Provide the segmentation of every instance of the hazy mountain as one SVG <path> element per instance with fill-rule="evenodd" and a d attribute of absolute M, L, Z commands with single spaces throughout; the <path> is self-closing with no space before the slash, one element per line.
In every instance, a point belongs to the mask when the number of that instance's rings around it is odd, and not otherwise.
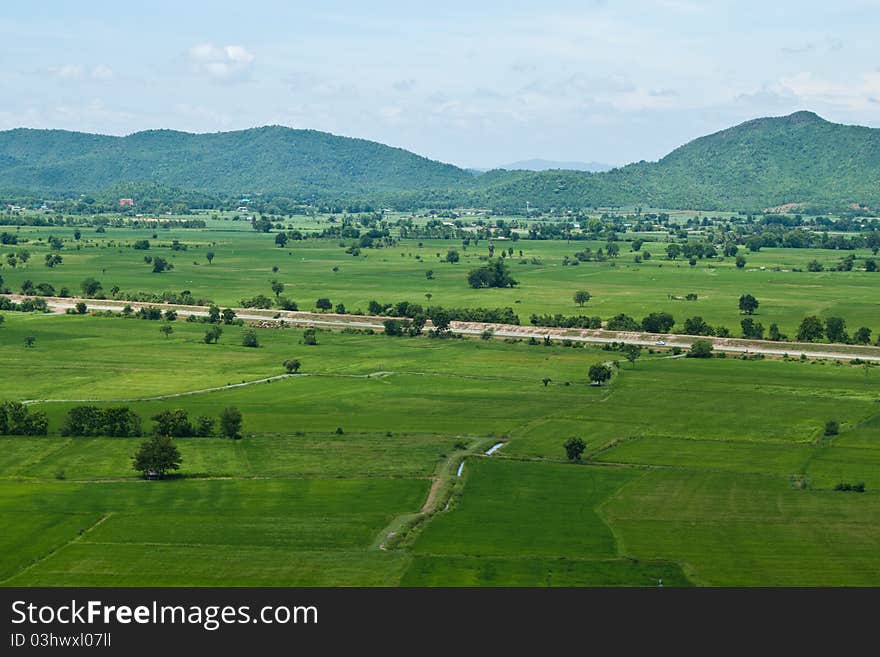
<path fill-rule="evenodd" d="M 598 162 L 564 161 L 556 161 L 540 159 L 529 159 L 515 162 L 497 167 L 498 169 L 511 170 L 543 171 L 552 170 L 566 170 L 596 172 L 608 171 L 615 166 Z"/>

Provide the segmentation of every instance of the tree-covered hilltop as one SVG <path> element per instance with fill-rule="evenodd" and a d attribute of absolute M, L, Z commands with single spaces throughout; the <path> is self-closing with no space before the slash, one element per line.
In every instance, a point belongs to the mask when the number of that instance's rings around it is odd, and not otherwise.
<path fill-rule="evenodd" d="M 880 129 L 831 123 L 808 111 L 783 117 L 759 118 L 687 143 L 656 162 L 641 162 L 600 173 L 558 170 L 536 172 L 495 170 L 480 175 L 375 142 L 276 126 L 224 133 L 194 134 L 162 130 L 117 137 L 68 132 L 19 129 L 0 133 L 0 189 L 50 195 L 93 194 L 132 187 L 151 190 L 154 202 L 156 189 L 174 189 L 176 194 L 197 192 L 217 198 L 232 198 L 239 194 L 275 195 L 303 203 L 353 202 L 407 209 L 423 207 L 487 207 L 505 211 L 522 211 L 527 204 L 538 209 L 581 208 L 634 205 L 669 208 L 752 211 L 789 204 L 800 204 L 824 211 L 846 209 L 854 204 L 880 209 Z"/>
<path fill-rule="evenodd" d="M 488 205 L 524 207 L 527 200 L 534 206 L 578 207 L 633 205 L 674 208 L 698 208 L 712 210 L 753 210 L 793 203 L 840 208 L 856 204 L 880 208 L 880 129 L 831 123 L 810 112 L 798 112 L 788 116 L 756 119 L 695 140 L 678 148 L 657 162 L 640 162 L 603 173 L 588 173 L 567 171 L 529 172 L 491 172 L 480 178 L 482 195 Z"/>
<path fill-rule="evenodd" d="M 401 149 L 361 139 L 348 138 L 311 130 L 295 130 L 276 125 L 239 131 L 204 134 L 194 134 L 165 130 L 142 131 L 122 138 L 64 131 L 20 129 L 0 132 L 0 188 L 39 190 L 46 193 L 97 192 L 113 186 L 133 182 L 162 184 L 169 187 L 220 194 L 275 192 L 305 197 L 330 193 L 349 195 L 443 187 L 468 183 L 474 176 L 459 168 L 425 158 Z"/>

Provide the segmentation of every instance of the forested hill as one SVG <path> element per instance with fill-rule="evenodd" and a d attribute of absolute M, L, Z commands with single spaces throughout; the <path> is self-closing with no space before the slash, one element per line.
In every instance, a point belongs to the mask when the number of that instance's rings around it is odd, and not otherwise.
<path fill-rule="evenodd" d="M 491 172 L 482 177 L 482 194 L 490 203 L 545 204 L 574 207 L 640 204 L 653 207 L 717 209 L 758 209 L 792 203 L 846 207 L 857 203 L 880 209 L 880 129 L 833 124 L 810 112 L 798 112 L 785 117 L 761 118 L 697 139 L 678 148 L 657 162 L 641 162 L 598 174 L 560 171 L 534 173 L 514 172 Z"/>
<path fill-rule="evenodd" d="M 16 129 L 0 133 L 0 188 L 34 190 L 48 193 L 95 192 L 124 183 L 155 183 L 181 189 L 228 195 L 244 193 L 274 193 L 305 197 L 330 193 L 346 196 L 429 188 L 444 188 L 471 182 L 473 175 L 459 168 L 424 158 L 402 149 L 360 139 L 341 137 L 319 131 L 270 126 L 239 131 L 204 134 L 194 134 L 165 130 L 144 131 L 124 137 L 117 137 L 53 130 Z"/>
<path fill-rule="evenodd" d="M 656 162 L 642 162 L 600 173 L 555 170 L 538 172 L 496 170 L 479 175 L 375 142 L 275 126 L 226 133 L 194 134 L 170 131 L 147 131 L 121 138 L 70 132 L 18 129 L 0 133 L 0 189 L 26 190 L 46 194 L 93 193 L 130 183 L 146 183 L 221 196 L 262 193 L 300 200 L 348 199 L 406 208 L 466 205 L 519 211 L 529 205 L 542 209 L 635 205 L 650 207 L 720 210 L 754 210 L 792 203 L 839 209 L 858 204 L 880 209 L 880 129 L 833 124 L 808 111 L 783 117 L 761 118 L 689 142 Z"/>

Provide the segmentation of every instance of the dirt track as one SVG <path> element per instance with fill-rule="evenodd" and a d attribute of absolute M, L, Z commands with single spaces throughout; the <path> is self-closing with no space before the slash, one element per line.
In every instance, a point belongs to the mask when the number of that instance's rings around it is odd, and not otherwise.
<path fill-rule="evenodd" d="M 850 360 L 858 358 L 880 363 L 880 348 L 868 346 L 779 342 L 671 334 L 662 335 L 638 332 L 622 332 L 597 329 L 575 329 L 469 322 L 451 322 L 451 330 L 455 333 L 479 335 L 488 330 L 496 337 L 506 338 L 567 339 L 577 342 L 599 343 L 622 342 L 650 347 L 655 346 L 688 348 L 697 339 L 709 339 L 717 351 L 737 353 L 798 356 L 802 354 L 812 358 Z M 283 320 L 288 325 L 383 330 L 383 322 L 388 317 L 376 316 L 233 308 L 238 318 L 250 321 L 279 323 Z M 42 297 L 54 311 L 63 312 L 81 302 L 86 303 L 89 309 L 119 311 L 127 304 L 136 309 L 143 307 L 157 307 L 176 310 L 179 315 L 207 316 L 207 309 L 202 306 L 75 298 Z M 20 295 L 4 295 L 16 302 L 26 298 Z"/>

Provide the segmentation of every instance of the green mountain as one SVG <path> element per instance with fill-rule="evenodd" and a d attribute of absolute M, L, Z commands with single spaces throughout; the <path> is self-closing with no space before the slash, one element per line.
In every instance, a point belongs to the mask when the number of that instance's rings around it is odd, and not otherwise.
<path fill-rule="evenodd" d="M 524 207 L 527 200 L 533 205 L 576 207 L 638 204 L 651 207 L 717 209 L 758 209 L 792 203 L 818 206 L 847 207 L 855 203 L 880 209 L 880 129 L 833 124 L 810 112 L 801 111 L 784 117 L 759 118 L 687 143 L 656 162 L 641 162 L 598 174 L 558 171 L 529 174 L 521 172 L 490 172 L 481 178 L 484 198 L 490 203 Z"/>
<path fill-rule="evenodd" d="M 361 139 L 341 137 L 322 132 L 271 126 L 240 131 L 206 134 L 194 134 L 165 130 L 143 131 L 122 138 L 54 130 L 19 129 L 0 132 L 0 188 L 25 189 L 50 193 L 95 192 L 124 183 L 153 183 L 189 190 L 232 195 L 240 193 L 280 193 L 293 196 L 336 194 L 346 196 L 427 188 L 442 188 L 471 182 L 473 175 L 453 166 L 433 161 L 404 150 Z"/>
<path fill-rule="evenodd" d="M 519 211 L 527 206 L 567 208 L 634 205 L 684 209 L 752 210 L 792 203 L 816 207 L 845 208 L 856 203 L 880 209 L 880 129 L 833 124 L 808 111 L 787 116 L 756 119 L 687 143 L 656 162 L 641 162 L 600 173 L 558 170 L 536 172 L 495 170 L 480 175 L 374 142 L 276 126 L 224 133 L 194 134 L 163 130 L 116 137 L 71 132 L 19 129 L 0 133 L 0 189 L 26 190 L 46 194 L 93 193 L 134 183 L 221 196 L 262 193 L 301 200 L 350 199 L 405 207 L 471 205 Z"/>

